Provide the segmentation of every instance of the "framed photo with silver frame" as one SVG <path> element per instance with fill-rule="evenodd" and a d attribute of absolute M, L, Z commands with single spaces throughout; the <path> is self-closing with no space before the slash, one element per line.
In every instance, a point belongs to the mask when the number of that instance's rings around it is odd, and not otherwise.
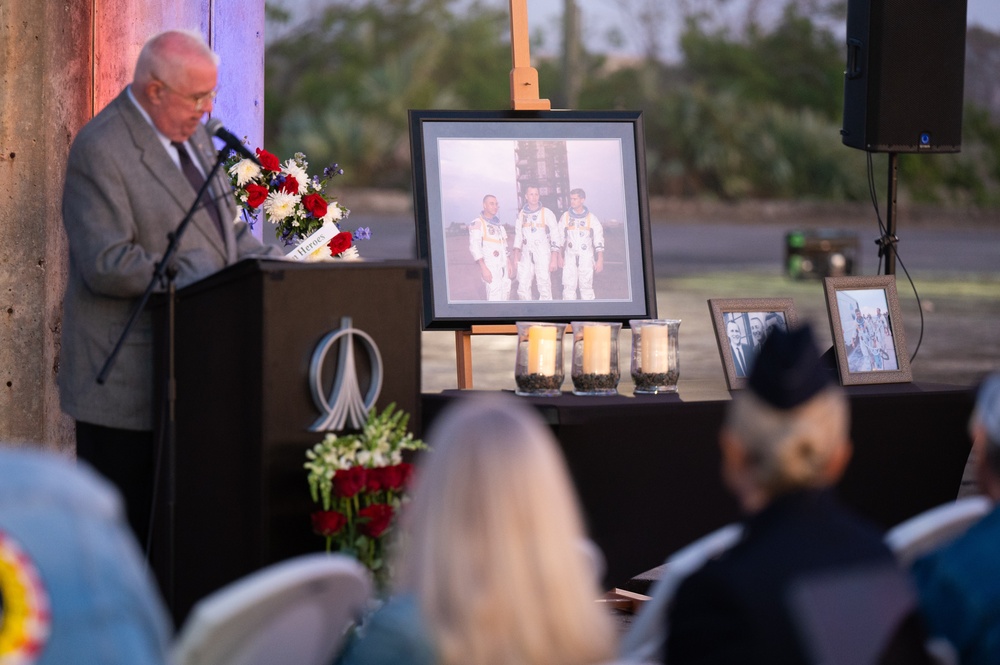
<path fill-rule="evenodd" d="M 762 344 L 775 329 L 789 330 L 798 324 L 793 300 L 789 298 L 752 298 L 748 299 L 709 299 L 708 303 L 729 391 L 746 388 L 748 376 Z"/>
<path fill-rule="evenodd" d="M 912 376 L 894 275 L 882 276 L 828 277 L 824 280 L 826 299 L 841 385 L 853 385 L 912 382 Z"/>
<path fill-rule="evenodd" d="M 418 257 L 426 261 L 422 326 L 426 329 L 471 329 L 474 324 L 501 325 L 524 321 L 625 321 L 656 317 L 645 167 L 644 137 L 641 111 L 446 111 L 410 110 L 409 115 Z"/>

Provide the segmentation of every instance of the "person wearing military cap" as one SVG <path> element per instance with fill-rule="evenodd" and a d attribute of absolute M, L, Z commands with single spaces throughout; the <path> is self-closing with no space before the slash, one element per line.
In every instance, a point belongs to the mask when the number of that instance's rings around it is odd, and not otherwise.
<path fill-rule="evenodd" d="M 723 481 L 746 513 L 741 540 L 680 583 L 668 615 L 666 661 L 672 665 L 688 663 L 731 663 L 770 665 L 820 663 L 927 663 L 922 625 L 917 614 L 915 595 L 906 576 L 883 541 L 879 531 L 843 507 L 831 491 L 851 459 L 848 401 L 823 365 L 808 327 L 786 332 L 776 330 L 764 344 L 748 378 L 748 389 L 735 393 L 720 434 Z M 829 631 L 848 626 L 850 640 L 830 639 Z"/>

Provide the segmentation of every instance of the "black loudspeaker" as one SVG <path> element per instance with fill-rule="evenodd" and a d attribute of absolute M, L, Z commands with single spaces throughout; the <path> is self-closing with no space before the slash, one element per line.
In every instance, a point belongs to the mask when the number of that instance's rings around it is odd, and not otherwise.
<path fill-rule="evenodd" d="M 844 145 L 872 152 L 906 153 L 919 152 L 959 152 L 961 145 L 967 0 L 849 0 L 847 22 L 847 58 L 842 138 Z"/>

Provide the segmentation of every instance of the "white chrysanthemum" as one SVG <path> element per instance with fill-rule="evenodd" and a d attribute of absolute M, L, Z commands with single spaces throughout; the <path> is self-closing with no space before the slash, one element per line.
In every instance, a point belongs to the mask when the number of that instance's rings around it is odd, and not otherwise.
<path fill-rule="evenodd" d="M 321 220 L 325 223 L 335 222 L 341 219 L 343 215 L 341 208 L 336 202 L 330 202 L 328 206 L 327 212 Z"/>
<path fill-rule="evenodd" d="M 360 254 L 355 244 L 351 246 L 340 254 L 339 253 L 338 258 L 345 260 L 360 260 Z"/>
<path fill-rule="evenodd" d="M 261 171 L 260 167 L 252 161 L 248 159 L 242 159 L 228 169 L 229 175 L 237 177 L 237 185 L 241 187 L 254 180 L 260 175 Z"/>
<path fill-rule="evenodd" d="M 303 194 L 307 191 L 310 180 L 307 172 L 292 159 L 288 159 L 281 170 L 286 175 L 294 177 L 298 185 L 298 194 Z"/>
<path fill-rule="evenodd" d="M 293 214 L 300 201 L 300 196 L 277 191 L 269 193 L 263 204 L 263 208 L 269 219 L 272 223 L 278 222 Z"/>

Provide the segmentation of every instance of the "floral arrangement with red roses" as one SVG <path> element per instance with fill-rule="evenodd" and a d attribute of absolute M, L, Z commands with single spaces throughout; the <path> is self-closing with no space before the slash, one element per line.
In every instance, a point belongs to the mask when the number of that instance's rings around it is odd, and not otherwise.
<path fill-rule="evenodd" d="M 225 163 L 243 218 L 252 226 L 258 212 L 263 212 L 265 219 L 275 226 L 275 235 L 287 245 L 297 245 L 327 225 L 332 225 L 335 235 L 326 243 L 331 257 L 355 259 L 359 256 L 354 241 L 371 238 L 370 229 L 363 227 L 353 232 L 341 231 L 339 223 L 348 216 L 350 211 L 326 193 L 327 185 L 332 178 L 344 173 L 337 163 L 323 169 L 323 177 L 308 175 L 308 163 L 303 153 L 297 153 L 283 163 L 270 152 L 257 147 L 256 154 L 261 166 L 248 159 L 243 158 L 233 151 Z"/>
<path fill-rule="evenodd" d="M 384 585 L 389 577 L 384 555 L 386 543 L 391 534 L 395 516 L 406 498 L 405 492 L 412 470 L 411 464 L 403 460 L 403 452 L 426 449 L 426 445 L 407 431 L 409 415 L 390 404 L 379 414 L 372 408 L 362 432 L 344 435 L 329 433 L 306 453 L 309 486 L 313 501 L 322 507 L 311 515 L 313 531 L 326 539 L 326 549 L 353 555 L 373 572 L 380 585 Z"/>

